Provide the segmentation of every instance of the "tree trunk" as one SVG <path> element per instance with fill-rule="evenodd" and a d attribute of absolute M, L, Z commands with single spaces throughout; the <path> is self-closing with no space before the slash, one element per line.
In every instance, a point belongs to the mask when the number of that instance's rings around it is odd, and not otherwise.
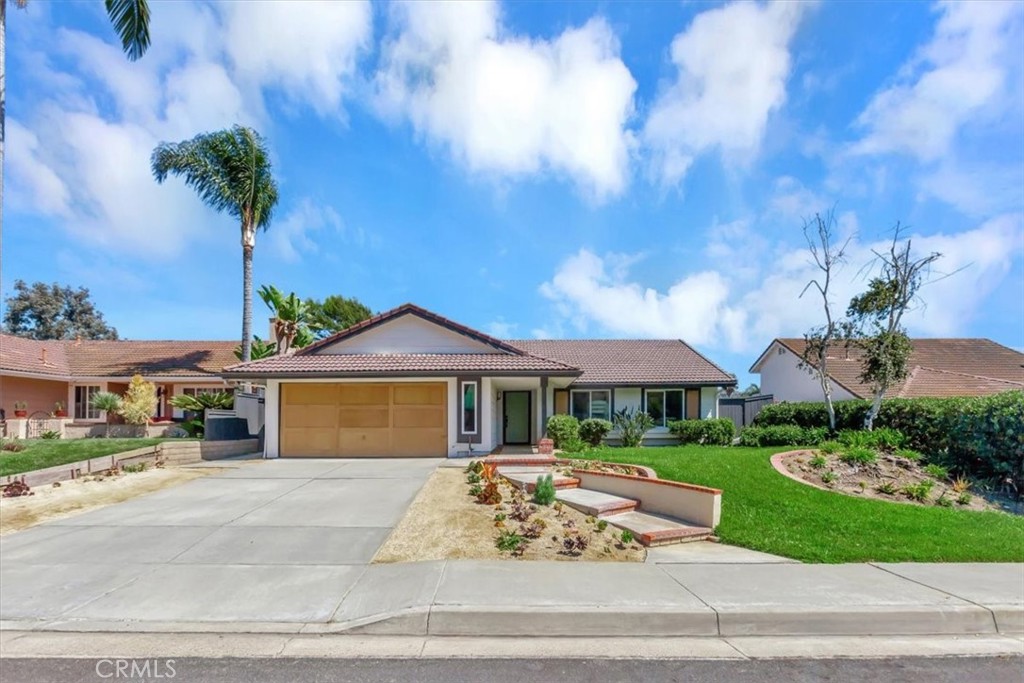
<path fill-rule="evenodd" d="M 243 244 L 243 312 L 241 345 L 242 349 L 242 362 L 249 362 L 251 358 L 251 336 L 252 314 L 252 291 L 253 287 L 252 274 L 253 245 Z"/>
<path fill-rule="evenodd" d="M 874 419 L 877 417 L 885 392 L 884 387 L 875 392 L 870 410 L 865 417 L 864 425 L 864 429 L 872 432 Z"/>

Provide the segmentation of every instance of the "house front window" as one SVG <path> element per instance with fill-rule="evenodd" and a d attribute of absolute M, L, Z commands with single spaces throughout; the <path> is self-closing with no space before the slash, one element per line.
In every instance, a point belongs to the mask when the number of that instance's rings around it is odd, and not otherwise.
<path fill-rule="evenodd" d="M 224 391 L 224 389 L 217 387 L 187 387 L 182 389 L 182 394 L 194 397 L 202 395 L 207 395 L 218 394 Z"/>
<path fill-rule="evenodd" d="M 462 399 L 460 404 L 461 408 L 462 430 L 464 434 L 476 434 L 478 430 L 478 383 L 475 381 L 466 381 L 461 383 L 461 393 Z"/>
<path fill-rule="evenodd" d="M 667 427 L 670 422 L 685 419 L 699 419 L 699 389 L 691 389 L 687 390 L 646 390 L 645 411 L 653 418 L 655 427 Z"/>
<path fill-rule="evenodd" d="M 102 413 L 92 405 L 93 398 L 100 390 L 100 386 L 88 385 L 80 385 L 75 387 L 75 396 L 74 415 L 75 419 L 88 419 L 86 420 L 99 419 Z"/>
<path fill-rule="evenodd" d="M 582 421 L 589 418 L 611 420 L 610 392 L 606 390 L 582 391 L 573 390 L 571 396 L 571 411 L 573 416 Z"/>

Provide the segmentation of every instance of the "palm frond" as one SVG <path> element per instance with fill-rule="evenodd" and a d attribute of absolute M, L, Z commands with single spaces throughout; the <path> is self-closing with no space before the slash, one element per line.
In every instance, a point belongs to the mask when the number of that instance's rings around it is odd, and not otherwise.
<path fill-rule="evenodd" d="M 147 0 L 105 0 L 105 6 L 109 18 L 120 38 L 123 49 L 129 60 L 136 61 L 144 55 L 150 44 L 149 24 L 150 20 L 150 12 Z"/>

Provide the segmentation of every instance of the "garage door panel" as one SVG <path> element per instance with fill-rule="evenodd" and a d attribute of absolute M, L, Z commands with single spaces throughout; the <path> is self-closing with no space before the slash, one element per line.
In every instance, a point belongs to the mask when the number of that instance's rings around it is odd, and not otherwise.
<path fill-rule="evenodd" d="M 281 428 L 281 456 L 337 456 L 341 457 L 418 456 L 444 457 L 448 449 L 447 420 L 447 383 L 442 382 L 305 384 L 300 383 L 282 385 Z"/>
<path fill-rule="evenodd" d="M 370 405 L 389 406 L 390 389 L 388 385 L 372 384 L 350 384 L 341 386 L 338 401 L 339 405 Z"/>
<path fill-rule="evenodd" d="M 340 428 L 386 428 L 390 426 L 390 411 L 388 406 L 378 407 L 356 407 L 342 406 L 337 409 L 337 423 Z"/>
<path fill-rule="evenodd" d="M 289 428 L 293 427 L 298 428 L 336 428 L 338 423 L 337 407 L 333 405 L 299 405 L 287 405 L 282 408 L 282 415 L 284 422 Z"/>
<path fill-rule="evenodd" d="M 399 405 L 444 405 L 446 385 L 438 384 L 422 384 L 411 383 L 394 385 L 394 404 Z"/>

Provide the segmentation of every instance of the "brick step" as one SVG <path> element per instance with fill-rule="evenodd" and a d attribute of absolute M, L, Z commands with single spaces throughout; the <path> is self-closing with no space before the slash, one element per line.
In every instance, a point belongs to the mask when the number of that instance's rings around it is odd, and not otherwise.
<path fill-rule="evenodd" d="M 634 511 L 639 504 L 636 500 L 592 490 L 580 488 L 560 490 L 556 493 L 556 499 L 585 514 L 596 517 L 602 517 Z"/>
<path fill-rule="evenodd" d="M 498 474 L 517 487 L 525 487 L 527 492 L 532 492 L 536 487 L 536 481 L 541 475 L 554 474 L 553 482 L 556 489 L 573 489 L 579 485 L 579 479 L 553 471 L 548 467 L 516 466 L 502 466 L 497 469 Z"/>
<path fill-rule="evenodd" d="M 551 455 L 494 455 L 483 458 L 482 462 L 500 467 L 512 466 L 517 467 L 550 467 L 556 463 L 556 458 Z"/>
<path fill-rule="evenodd" d="M 648 547 L 705 540 L 712 535 L 713 530 L 709 528 L 690 525 L 670 518 L 637 511 L 632 511 L 603 517 L 608 523 L 621 529 L 629 530 L 640 544 Z"/>

